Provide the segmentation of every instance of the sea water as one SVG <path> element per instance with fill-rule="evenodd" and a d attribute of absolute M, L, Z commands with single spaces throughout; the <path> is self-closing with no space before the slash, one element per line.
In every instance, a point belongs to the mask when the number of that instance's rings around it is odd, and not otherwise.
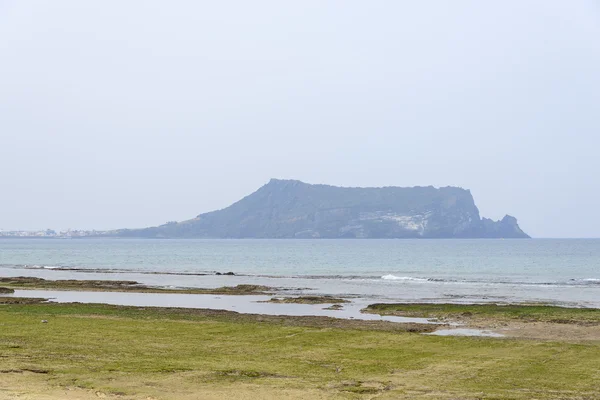
<path fill-rule="evenodd" d="M 209 240 L 109 239 L 0 239 L 0 276 L 37 276 L 49 279 L 131 279 L 150 285 L 165 287 L 209 287 L 230 286 L 245 283 L 266 285 L 280 288 L 282 294 L 327 294 L 379 301 L 442 302 L 467 303 L 492 302 L 498 303 L 539 302 L 569 306 L 600 307 L 600 239 L 465 240 L 454 239 L 440 240 Z M 218 275 L 229 272 L 236 275 Z"/>

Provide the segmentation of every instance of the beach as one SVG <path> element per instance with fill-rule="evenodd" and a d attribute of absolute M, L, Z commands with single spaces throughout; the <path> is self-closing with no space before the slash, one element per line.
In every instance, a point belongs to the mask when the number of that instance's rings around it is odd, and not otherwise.
<path fill-rule="evenodd" d="M 224 399 L 229 398 L 310 399 L 590 399 L 600 397 L 600 326 L 599 287 L 593 279 L 598 242 L 559 242 L 565 253 L 556 255 L 558 264 L 570 256 L 572 265 L 557 273 L 545 254 L 548 245 L 556 247 L 557 243 L 448 242 L 305 242 L 133 241 L 0 241 L 0 329 L 0 399 Z M 361 260 L 357 262 L 331 251 L 344 249 Z M 443 261 L 438 267 L 418 268 L 418 264 Z M 393 265 L 385 263 L 401 254 L 405 255 Z"/>

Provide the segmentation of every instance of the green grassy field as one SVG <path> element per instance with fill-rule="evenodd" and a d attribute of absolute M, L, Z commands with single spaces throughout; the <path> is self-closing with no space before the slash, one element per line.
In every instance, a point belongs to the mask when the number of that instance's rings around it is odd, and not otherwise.
<path fill-rule="evenodd" d="M 371 304 L 363 311 L 383 315 L 391 315 L 417 317 L 447 319 L 482 318 L 486 319 L 490 318 L 503 321 L 514 320 L 529 322 L 544 322 L 586 324 L 600 324 L 600 309 L 580 308 L 568 308 L 545 305 L 512 305 L 478 304 L 467 305 L 451 304 L 381 304 Z"/>
<path fill-rule="evenodd" d="M 21 398 L 42 399 L 111 397 L 125 399 L 287 399 L 401 399 L 600 399 L 600 342 L 570 343 L 566 341 L 547 341 L 429 336 L 408 332 L 392 324 L 371 325 L 349 320 L 331 327 L 324 318 L 302 319 L 239 315 L 234 313 L 74 304 L 0 304 L 0 398 Z"/>

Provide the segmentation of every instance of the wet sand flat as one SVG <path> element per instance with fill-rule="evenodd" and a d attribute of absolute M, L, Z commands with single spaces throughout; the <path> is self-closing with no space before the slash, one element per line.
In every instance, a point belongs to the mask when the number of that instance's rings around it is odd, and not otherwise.
<path fill-rule="evenodd" d="M 192 309 L 202 309 L 231 311 L 244 314 L 275 315 L 298 317 L 320 316 L 341 319 L 379 321 L 402 323 L 433 324 L 441 323 L 427 318 L 422 318 L 395 316 L 383 316 L 360 312 L 370 303 L 363 299 L 355 299 L 351 302 L 343 303 L 342 309 L 331 309 L 328 305 L 336 303 L 334 298 L 333 303 L 309 304 L 290 302 L 270 302 L 271 297 L 263 295 L 220 295 L 198 294 L 160 293 L 132 293 L 95 291 L 91 292 L 80 291 L 24 290 L 16 290 L 13 295 L 0 297 L 0 302 L 16 298 L 36 298 L 47 299 L 51 302 L 66 303 L 90 303 L 145 307 L 170 307 Z"/>

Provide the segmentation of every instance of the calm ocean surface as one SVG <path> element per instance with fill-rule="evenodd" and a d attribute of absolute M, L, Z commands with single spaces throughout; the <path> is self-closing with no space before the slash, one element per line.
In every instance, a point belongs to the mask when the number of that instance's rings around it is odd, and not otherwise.
<path fill-rule="evenodd" d="M 0 244 L 0 276 L 37 276 L 49 279 L 133 279 L 147 284 L 171 287 L 209 287 L 228 286 L 243 283 L 254 283 L 290 289 L 286 293 L 347 295 L 363 299 L 391 301 L 464 302 L 506 302 L 539 301 L 571 306 L 600 307 L 600 240 L 535 239 L 531 240 L 153 240 L 119 239 L 1 239 Z M 236 276 L 220 276 L 216 273 L 234 272 Z"/>

